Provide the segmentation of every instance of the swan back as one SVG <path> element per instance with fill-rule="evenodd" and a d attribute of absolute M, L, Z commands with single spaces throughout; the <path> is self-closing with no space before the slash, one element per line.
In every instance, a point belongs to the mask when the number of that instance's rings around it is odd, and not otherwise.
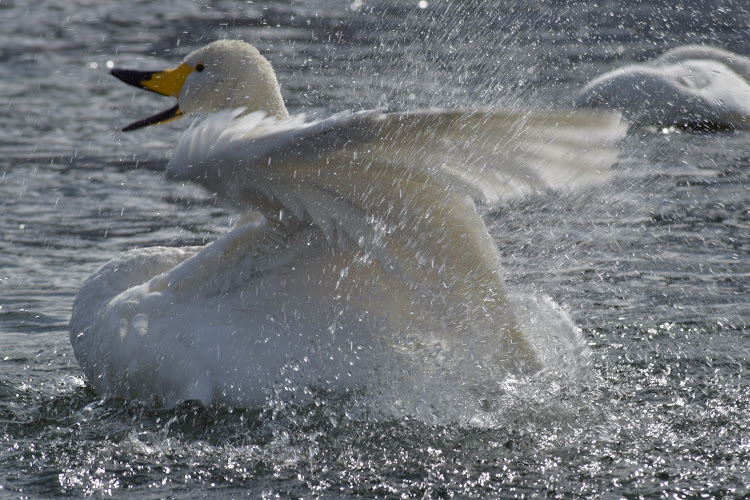
<path fill-rule="evenodd" d="M 750 59 L 721 48 L 701 45 L 688 45 L 674 48 L 666 52 L 653 61 L 652 65 L 663 65 L 680 63 L 691 60 L 706 60 L 718 62 L 726 66 L 746 80 L 750 80 Z"/>
<path fill-rule="evenodd" d="M 630 123 L 637 126 L 648 125 L 664 126 L 675 125 L 691 128 L 746 128 L 750 122 L 750 84 L 747 79 L 750 74 L 750 60 L 721 49 L 701 46 L 686 46 L 673 49 L 650 63 L 632 65 L 610 71 L 589 82 L 580 92 L 575 102 L 577 107 L 601 107 L 619 110 Z"/>

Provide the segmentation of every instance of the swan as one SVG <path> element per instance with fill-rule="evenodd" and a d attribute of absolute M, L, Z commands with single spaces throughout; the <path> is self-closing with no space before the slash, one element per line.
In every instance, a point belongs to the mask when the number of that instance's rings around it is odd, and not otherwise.
<path fill-rule="evenodd" d="M 579 107 L 601 107 L 619 110 L 632 125 L 674 126 L 705 129 L 744 128 L 750 126 L 750 59 L 719 48 L 697 45 L 675 47 L 649 63 L 631 65 L 608 72 L 589 82 L 578 94 L 575 104 Z"/>
<path fill-rule="evenodd" d="M 208 116 L 183 133 L 166 167 L 167 179 L 201 184 L 242 215 L 230 230 L 205 247 L 157 247 L 132 249 L 105 264 L 87 279 L 74 300 L 69 333 L 75 356 L 90 384 L 99 394 L 169 407 L 186 400 L 236 407 L 261 407 L 272 385 L 290 383 L 343 392 L 362 388 L 390 356 L 424 357 L 426 370 L 437 370 L 453 350 L 466 349 L 477 363 L 523 370 L 539 367 L 546 349 L 532 345 L 507 303 L 498 251 L 477 211 L 474 200 L 493 202 L 536 190 L 601 181 L 617 154 L 616 142 L 624 132 L 618 115 L 584 111 L 549 112 L 432 110 L 391 113 L 375 110 L 339 113 L 321 121 L 288 115 L 273 68 L 254 46 L 238 40 L 218 40 L 191 53 L 174 69 L 151 72 L 113 68 L 112 74 L 126 83 L 178 99 L 174 107 L 125 127 L 129 131 L 198 113 Z"/>

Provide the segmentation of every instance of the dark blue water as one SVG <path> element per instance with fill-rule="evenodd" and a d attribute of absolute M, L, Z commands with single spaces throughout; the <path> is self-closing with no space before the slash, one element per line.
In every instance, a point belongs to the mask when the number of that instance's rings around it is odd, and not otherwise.
<path fill-rule="evenodd" d="M 552 107 L 572 102 L 574 92 L 590 78 L 617 65 L 648 59 L 677 44 L 706 42 L 748 55 L 750 15 L 741 2 L 636 2 L 632 3 L 544 2 L 298 2 L 79 2 L 1 3 L 0 59 L 3 67 L 0 122 L 0 497 L 111 495 L 123 497 L 417 497 L 742 496 L 750 493 L 750 190 L 750 135 L 746 132 L 698 133 L 646 130 L 628 136 L 611 184 L 574 193 L 549 193 L 485 209 L 487 223 L 503 256 L 507 282 L 515 290 L 551 296 L 576 321 L 590 349 L 578 373 L 507 381 L 484 416 L 476 421 L 456 417 L 445 407 L 418 412 L 384 413 L 370 394 L 344 398 L 321 393 L 302 405 L 271 391 L 265 407 L 251 410 L 208 409 L 189 404 L 162 411 L 123 401 L 102 400 L 88 388 L 69 346 L 67 328 L 73 298 L 86 276 L 117 253 L 137 246 L 205 244 L 226 230 L 233 216 L 201 189 L 165 183 L 156 172 L 187 123 L 160 127 L 141 134 L 121 134 L 118 128 L 164 107 L 163 100 L 124 86 L 106 74 L 108 65 L 147 68 L 171 67 L 187 53 L 213 39 L 239 37 L 258 46 L 274 65 L 291 111 L 322 115 L 348 108 L 475 107 L 489 105 Z"/>

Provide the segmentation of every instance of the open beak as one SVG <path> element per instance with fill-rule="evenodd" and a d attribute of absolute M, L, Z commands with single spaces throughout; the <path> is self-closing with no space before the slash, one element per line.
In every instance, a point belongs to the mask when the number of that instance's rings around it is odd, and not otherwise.
<path fill-rule="evenodd" d="M 192 72 L 193 68 L 185 63 L 181 63 L 178 67 L 162 71 L 152 72 L 116 68 L 111 70 L 111 74 L 128 84 L 167 96 L 178 97 L 188 75 Z M 178 104 L 169 109 L 144 119 L 134 122 L 123 128 L 124 132 L 155 124 L 167 123 L 178 118 L 183 114 Z"/>

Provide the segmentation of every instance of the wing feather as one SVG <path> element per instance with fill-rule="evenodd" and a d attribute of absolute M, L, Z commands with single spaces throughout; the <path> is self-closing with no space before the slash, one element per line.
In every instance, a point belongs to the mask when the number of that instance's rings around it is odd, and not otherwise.
<path fill-rule="evenodd" d="M 617 156 L 616 142 L 625 135 L 626 127 L 615 114 L 581 113 L 568 111 L 546 112 L 523 111 L 457 112 L 425 111 L 427 112 L 383 115 L 384 126 L 379 135 L 381 147 L 377 151 L 383 156 L 396 158 L 412 167 L 441 172 L 476 198 L 494 202 L 532 191 L 550 188 L 561 189 L 606 180 L 609 168 Z"/>
<path fill-rule="evenodd" d="M 493 202 L 537 190 L 552 188 L 560 189 L 606 180 L 609 168 L 618 155 L 615 144 L 625 133 L 626 127 L 615 114 L 576 110 L 551 112 L 514 111 L 425 111 L 413 113 L 382 113 L 378 111 L 339 114 L 322 121 L 306 122 L 302 115 L 278 123 L 257 113 L 240 116 L 241 110 L 217 113 L 187 132 L 180 141 L 168 166 L 168 175 L 175 179 L 196 180 L 217 193 L 236 191 L 237 176 L 226 174 L 239 165 L 247 183 L 277 182 L 291 175 L 293 183 L 298 175 L 320 172 L 319 179 L 336 177 L 329 174 L 348 170 L 351 164 L 390 164 L 403 171 L 401 176 L 417 171 L 427 174 L 428 181 L 449 190 L 459 191 L 481 200 Z"/>
<path fill-rule="evenodd" d="M 199 182 L 240 210 L 256 209 L 268 218 L 281 220 L 287 217 L 318 226 L 330 244 L 340 245 L 349 240 L 393 269 L 404 266 L 404 259 L 415 259 L 425 266 L 448 266 L 469 273 L 494 274 L 499 267 L 497 251 L 477 213 L 472 198 L 493 202 L 535 190 L 573 186 L 606 178 L 609 166 L 616 158 L 615 142 L 626 132 L 617 115 L 586 111 L 556 112 L 534 112 L 426 111 L 414 113 L 384 113 L 377 111 L 343 113 L 322 121 L 308 122 L 301 116 L 277 123 L 256 113 L 245 115 L 238 111 L 217 113 L 188 131 L 178 144 L 166 171 L 171 178 Z M 428 277 L 414 265 L 409 273 Z"/>
<path fill-rule="evenodd" d="M 460 338 L 465 328 L 494 332 L 501 328 L 507 332 L 502 341 L 525 354 L 528 360 L 535 359 L 532 349 L 506 310 L 499 253 L 475 207 L 474 200 L 496 201 L 535 190 L 565 187 L 604 179 L 617 153 L 614 144 L 626 130 L 614 115 L 580 111 L 567 113 L 426 111 L 417 113 L 383 113 L 376 111 L 340 114 L 323 121 L 308 122 L 301 116 L 277 123 L 257 114 L 242 115 L 240 111 L 218 113 L 188 130 L 180 141 L 166 170 L 169 178 L 200 183 L 238 209 L 259 211 L 280 234 L 277 239 L 293 241 L 301 227 L 317 226 L 329 245 L 343 252 L 353 251 L 354 259 L 376 260 L 385 274 L 372 278 L 371 286 L 382 286 L 395 275 L 399 286 L 411 289 L 410 297 L 425 301 L 440 314 L 447 334 Z M 413 303 L 394 305 L 396 323 L 421 311 L 410 312 Z"/>

